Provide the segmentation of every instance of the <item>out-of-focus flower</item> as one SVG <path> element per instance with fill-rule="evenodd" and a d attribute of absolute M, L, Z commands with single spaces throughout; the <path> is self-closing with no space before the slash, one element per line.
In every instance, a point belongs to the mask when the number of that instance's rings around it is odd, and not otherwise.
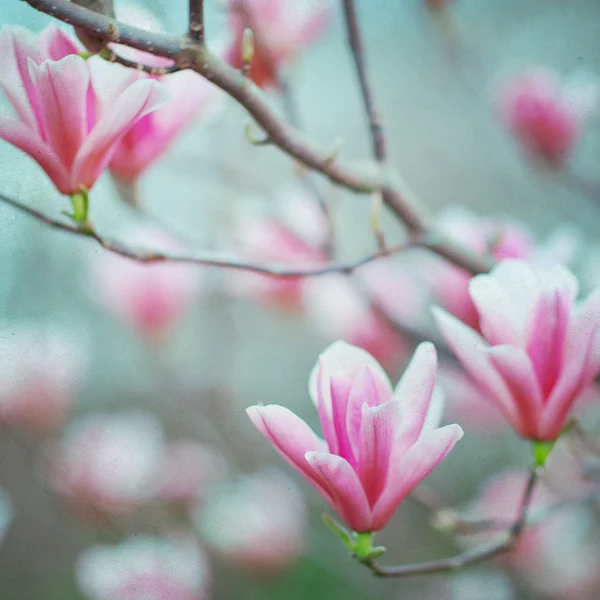
<path fill-rule="evenodd" d="M 107 166 L 120 140 L 138 121 L 161 105 L 166 98 L 166 92 L 158 83 L 149 79 L 140 80 L 134 71 L 122 69 L 97 57 L 86 60 L 76 55 L 78 48 L 66 34 L 51 24 L 37 37 L 21 27 L 4 27 L 0 33 L 0 85 L 16 114 L 1 110 L 0 115 L 0 137 L 30 155 L 44 170 L 61 193 L 74 194 L 91 188 Z"/>
<path fill-rule="evenodd" d="M 543 243 L 538 243 L 529 229 L 517 221 L 494 218 L 482 218 L 471 211 L 462 207 L 450 207 L 441 212 L 437 220 L 437 226 L 440 232 L 464 244 L 477 253 L 490 253 L 496 261 L 512 258 L 520 258 L 539 266 L 550 266 L 556 264 L 570 264 L 574 259 L 581 242 L 578 232 L 572 226 L 565 226 L 557 230 Z M 469 294 L 470 274 L 457 267 L 436 260 L 425 270 L 427 274 L 426 279 L 436 299 L 449 312 L 474 329 L 479 330 L 478 313 Z"/>
<path fill-rule="evenodd" d="M 296 188 L 281 191 L 279 208 L 281 222 L 271 218 L 254 215 L 239 219 L 235 224 L 233 234 L 234 244 L 240 255 L 259 261 L 285 264 L 291 267 L 295 266 L 317 265 L 325 261 L 326 257 L 321 248 L 327 234 L 326 224 L 317 204 L 306 196 L 306 193 Z M 306 280 L 302 278 L 280 278 L 264 275 L 238 272 L 232 275 L 228 282 L 229 289 L 235 294 L 264 304 L 286 310 L 301 311 L 304 303 L 303 293 Z"/>
<path fill-rule="evenodd" d="M 521 260 L 505 260 L 495 267 L 490 274 L 477 276 L 470 282 L 469 291 L 478 313 L 482 336 L 443 310 L 435 309 L 438 323 L 448 343 L 467 371 L 497 405 L 513 428 L 525 438 L 550 441 L 558 437 L 576 400 L 593 380 L 600 367 L 597 337 L 600 320 L 600 288 L 580 304 L 575 305 L 578 289 L 576 278 L 565 268 L 557 266 L 550 269 L 537 271 Z"/>
<path fill-rule="evenodd" d="M 86 346 L 70 332 L 30 325 L 12 325 L 0 327 L 0 362 L 1 366 L 0 387 L 0 422 L 38 430 L 46 430 L 62 426 L 75 399 L 76 389 L 86 365 Z"/>
<path fill-rule="evenodd" d="M 182 264 L 142 263 L 101 250 L 90 254 L 91 275 L 94 293 L 94 297 L 108 309 L 139 332 L 151 338 L 159 338 L 183 316 L 200 294 L 200 276 L 197 268 Z M 136 245 L 156 251 L 181 251 L 181 245 L 162 232 L 147 228 L 129 229 L 124 238 L 129 244 Z"/>
<path fill-rule="evenodd" d="M 117 514 L 130 512 L 156 496 L 160 480 L 161 468 L 165 450 L 162 427 L 157 418 L 148 413 L 132 411 L 112 414 L 90 414 L 70 424 L 51 459 L 50 475 L 52 484 L 64 497 L 70 501 L 75 509 L 91 516 L 96 512 L 103 514 Z"/>
<path fill-rule="evenodd" d="M 405 341 L 384 316 L 376 312 L 369 302 L 368 298 L 355 287 L 350 280 L 341 275 L 332 275 L 326 277 L 309 279 L 304 282 L 304 300 L 308 322 L 319 334 L 331 340 L 339 339 L 360 347 L 373 355 L 376 359 L 387 367 L 397 365 L 409 356 L 409 347 Z M 400 296 L 397 302 L 401 302 Z"/>
<path fill-rule="evenodd" d="M 292 466 L 296 468 L 334 509 L 348 527 L 360 533 L 383 529 L 403 498 L 438 465 L 462 436 L 462 429 L 456 424 L 438 428 L 442 402 L 441 394 L 435 391 L 436 353 L 432 343 L 423 343 L 418 347 L 395 392 L 381 367 L 367 352 L 343 342 L 336 342 L 322 354 L 310 377 L 310 393 L 318 410 L 325 441 L 315 435 L 305 422 L 284 407 L 276 405 L 250 407 L 247 411 L 252 422 Z"/>
<path fill-rule="evenodd" d="M 203 552 L 194 541 L 186 537 L 159 538 L 135 536 L 116 546 L 97 546 L 89 549 L 80 556 L 76 566 L 76 575 L 79 586 L 90 600 L 202 600 L 208 597 L 210 573 L 208 561 Z"/>
<path fill-rule="evenodd" d="M 446 9 L 454 0 L 424 0 L 425 6 L 429 9 L 435 11 L 440 11 Z"/>
<path fill-rule="evenodd" d="M 122 183 L 136 180 L 159 158 L 168 150 L 173 140 L 197 118 L 203 114 L 217 98 L 219 93 L 217 88 L 203 77 L 191 70 L 185 70 L 162 76 L 155 76 L 139 71 L 134 72 L 137 80 L 154 79 L 160 82 L 168 93 L 170 101 L 167 105 L 143 117 L 122 137 L 110 162 L 111 173 Z M 150 12 L 132 3 L 117 7 L 117 15 L 120 21 L 154 32 L 162 32 L 162 25 Z M 115 49 L 130 60 L 156 67 L 172 66 L 173 61 L 117 45 Z"/>
<path fill-rule="evenodd" d="M 227 465 L 224 457 L 212 448 L 202 445 L 193 440 L 186 440 L 182 439 L 168 444 L 162 467 L 158 495 L 161 500 L 169 504 L 186 505 L 205 497 L 212 487 L 227 474 Z"/>
<path fill-rule="evenodd" d="M 533 156 L 553 166 L 561 166 L 568 160 L 582 132 L 583 125 L 596 108 L 600 89 L 597 83 L 590 78 L 585 81 L 562 81 L 556 72 L 544 67 L 534 67 L 511 77 L 500 87 L 498 100 L 500 116 L 515 137 Z"/>
<path fill-rule="evenodd" d="M 206 505 L 197 512 L 197 520 L 206 542 L 225 558 L 253 573 L 275 573 L 289 566 L 303 552 L 306 535 L 306 510 L 302 495 L 293 481 L 279 471 L 273 469 L 243 477 L 211 497 Z"/>
<path fill-rule="evenodd" d="M 7 492 L 2 488 L 0 488 L 0 541 L 1 543 L 13 519 L 13 505 Z"/>
<path fill-rule="evenodd" d="M 530 516 L 534 523 L 527 526 L 514 549 L 502 559 L 518 571 L 527 584 L 549 597 L 556 598 L 586 600 L 590 598 L 590 594 L 600 582 L 597 566 L 600 555 L 600 546 L 588 535 L 592 522 L 591 515 L 579 506 L 553 508 L 561 503 L 561 497 L 553 493 L 543 480 L 536 487 L 530 506 Z M 507 470 L 491 478 L 468 509 L 469 517 L 475 519 L 496 520 L 500 523 L 514 522 L 518 515 L 525 485 L 528 475 L 525 471 Z M 476 535 L 471 541 L 480 541 L 490 535 L 495 535 L 501 528 Z"/>
<path fill-rule="evenodd" d="M 286 66 L 296 58 L 304 48 L 318 40 L 328 28 L 331 20 L 333 7 L 331 0 L 304 0 L 300 2 L 292 0 L 229 0 L 230 21 L 234 39 L 228 54 L 228 60 L 232 66 L 240 69 L 243 65 L 243 36 L 245 28 L 250 28 L 254 34 L 254 50 L 251 64 L 250 77 L 258 86 L 277 86 L 277 74 L 279 69 Z"/>

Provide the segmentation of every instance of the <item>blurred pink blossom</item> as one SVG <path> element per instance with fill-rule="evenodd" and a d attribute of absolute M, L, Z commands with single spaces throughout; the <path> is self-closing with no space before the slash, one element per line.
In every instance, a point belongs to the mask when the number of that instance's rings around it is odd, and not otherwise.
<path fill-rule="evenodd" d="M 553 166 L 560 166 L 567 161 L 580 137 L 584 123 L 596 109 L 600 89 L 596 82 L 590 78 L 582 81 L 562 81 L 557 73 L 548 68 L 540 67 L 532 67 L 513 76 L 500 87 L 498 95 L 499 113 L 506 125 L 522 145 L 535 157 Z"/>
<path fill-rule="evenodd" d="M 158 497 L 164 502 L 171 504 L 184 505 L 192 503 L 204 497 L 217 482 L 222 479 L 227 472 L 227 465 L 225 459 L 214 449 L 190 439 L 182 439 L 168 444 L 162 466 L 158 493 Z"/>
<path fill-rule="evenodd" d="M 600 583 L 600 576 L 597 567 L 600 556 L 600 546 L 589 535 L 589 529 L 592 523 L 591 515 L 579 506 L 559 506 L 562 500 L 542 480 L 537 486 L 531 503 L 530 516 L 533 523 L 527 526 L 515 548 L 502 559 L 518 571 L 527 584 L 546 597 L 569 600 L 587 600 L 591 598 L 590 594 Z M 469 517 L 475 519 L 490 519 L 505 523 L 516 521 L 528 473 L 520 470 L 506 470 L 490 479 L 468 509 Z M 474 542 L 495 534 L 499 529 L 476 535 Z"/>
<path fill-rule="evenodd" d="M 315 435 L 306 423 L 286 408 L 276 405 L 250 407 L 247 411 L 253 423 L 287 461 L 301 473 L 338 514 L 347 526 L 359 533 L 383 529 L 400 503 L 443 459 L 462 436 L 462 429 L 456 424 L 438 428 L 442 405 L 441 394 L 435 390 L 436 352 L 432 344 L 426 342 L 419 345 L 395 392 L 381 366 L 365 350 L 337 341 L 322 354 L 310 377 L 310 393 L 318 410 L 325 441 Z"/>
<path fill-rule="evenodd" d="M 442 211 L 437 220 L 437 226 L 440 232 L 464 244 L 477 253 L 489 253 L 498 261 L 510 258 L 521 258 L 540 266 L 550 266 L 554 264 L 570 264 L 574 259 L 581 244 L 579 233 L 572 226 L 565 226 L 556 230 L 544 243 L 536 241 L 532 232 L 524 225 L 517 221 L 497 218 L 482 218 L 466 208 L 453 206 Z M 469 294 L 470 274 L 452 265 L 435 260 L 427 270 L 427 280 L 437 301 L 449 312 L 474 329 L 479 329 L 478 314 Z"/>
<path fill-rule="evenodd" d="M 203 77 L 191 70 L 184 70 L 163 76 L 155 76 L 139 71 L 135 71 L 135 78 L 139 80 L 154 79 L 160 82 L 168 92 L 169 100 L 167 105 L 143 117 L 122 137 L 110 162 L 110 170 L 121 182 L 131 182 L 140 177 L 150 166 L 168 150 L 173 140 L 207 110 L 217 98 L 219 93 L 216 87 Z M 163 28 L 158 20 L 152 13 L 133 3 L 126 3 L 117 7 L 117 15 L 121 21 L 154 32 L 162 32 Z M 115 45 L 115 50 L 122 56 L 126 56 L 129 60 L 157 67 L 169 66 L 173 64 L 172 60 L 159 57 L 123 46 Z"/>
<path fill-rule="evenodd" d="M 160 480 L 161 470 L 165 449 L 162 426 L 154 415 L 138 411 L 119 413 L 95 413 L 87 415 L 69 425 L 60 443 L 50 458 L 50 475 L 53 486 L 72 504 L 73 508 L 87 516 L 98 514 L 126 514 L 156 497 Z"/>
<path fill-rule="evenodd" d="M 76 578 L 81 589 L 90 600 L 202 600 L 208 597 L 209 590 L 210 568 L 204 553 L 193 540 L 182 535 L 169 538 L 159 538 L 139 536 L 130 538 L 118 545 L 112 546 L 97 546 L 89 549 L 80 556 L 76 565 Z"/>
<path fill-rule="evenodd" d="M 47 430 L 62 426 L 75 399 L 77 388 L 86 367 L 87 346 L 74 332 L 23 324 L 0 327 L 0 363 L 2 367 L 2 375 L 0 379 L 0 422 L 38 430 Z"/>
<path fill-rule="evenodd" d="M 558 266 L 548 269 L 535 270 L 522 260 L 504 260 L 488 274 L 476 276 L 470 283 L 469 292 L 478 312 L 482 336 L 440 308 L 434 310 L 443 335 L 465 369 L 496 404 L 513 428 L 523 437 L 538 440 L 554 440 L 559 436 L 576 401 L 593 380 L 600 368 L 598 329 L 600 322 L 600 289 L 593 293 L 582 303 L 575 305 L 578 289 L 577 279 L 565 268 Z"/>
<path fill-rule="evenodd" d="M 90 255 L 90 271 L 95 299 L 137 331 L 151 339 L 158 340 L 184 316 L 201 292 L 199 268 L 183 264 L 142 263 L 101 250 L 94 249 L 94 253 Z M 184 247 L 162 232 L 147 228 L 132 228 L 123 235 L 128 244 L 156 251 L 181 252 Z"/>
<path fill-rule="evenodd" d="M 306 507 L 301 493 L 293 481 L 278 470 L 271 469 L 238 479 L 235 483 L 216 492 L 197 513 L 197 519 L 205 541 L 225 558 L 253 573 L 272 574 L 288 567 L 305 549 L 307 526 Z"/>
<path fill-rule="evenodd" d="M 297 57 L 303 49 L 317 41 L 325 32 L 330 25 L 333 7 L 331 0 L 304 0 L 300 2 L 292 0 L 228 0 L 228 7 L 230 14 L 230 22 L 234 39 L 228 54 L 228 60 L 232 66 L 239 69 L 243 66 L 243 33 L 246 28 L 252 29 L 255 38 L 253 58 L 251 64 L 250 77 L 259 87 L 277 86 L 277 74 L 280 68 L 285 67 Z"/>
<path fill-rule="evenodd" d="M 80 50 L 66 34 L 53 25 L 49 25 L 38 37 L 20 27 L 3 27 L 0 33 L 0 85 L 16 114 L 0 110 L 0 137 L 24 151 L 37 161 L 60 192 L 64 194 L 78 193 L 82 188 L 90 189 L 108 165 L 118 143 L 138 121 L 161 105 L 166 98 L 166 91 L 156 82 L 148 79 L 140 80 L 135 71 L 127 70 L 96 57 L 87 60 L 75 55 Z"/>

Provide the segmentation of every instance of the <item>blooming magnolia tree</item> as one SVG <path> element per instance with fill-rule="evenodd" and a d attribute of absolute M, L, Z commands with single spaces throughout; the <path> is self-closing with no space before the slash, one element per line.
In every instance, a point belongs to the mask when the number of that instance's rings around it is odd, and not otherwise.
<path fill-rule="evenodd" d="M 24 0 L 52 20 L 39 34 L 10 24 L 0 29 L 0 138 L 34 160 L 64 199 L 54 212 L 41 210 L 1 192 L 0 200 L 44 225 L 87 240 L 85 297 L 109 324 L 110 316 L 145 347 L 152 383 L 169 402 L 164 423 L 149 407 L 91 411 L 70 418 L 75 397 L 95 365 L 92 344 L 81 331 L 5 322 L 0 331 L 0 425 L 29 449 L 46 488 L 74 520 L 114 532 L 109 544 L 97 540 L 74 561 L 74 575 L 84 596 L 92 600 L 198 600 L 222 594 L 223 568 L 264 580 L 290 569 L 327 527 L 362 571 L 389 579 L 455 571 L 476 563 L 489 563 L 481 573 L 495 599 L 540 592 L 544 598 L 598 598 L 600 535 L 587 533 L 595 519 L 599 490 L 596 379 L 600 372 L 600 287 L 576 265 L 583 241 L 573 228 L 563 227 L 543 242 L 516 218 L 484 217 L 455 206 L 434 217 L 402 178 L 389 154 L 384 118 L 377 107 L 359 3 L 352 0 L 231 0 L 222 4 L 224 26 L 213 43 L 203 0 L 189 0 L 188 30 L 180 36 L 165 32 L 157 17 L 119 0 Z M 256 147 L 271 146 L 293 160 L 297 168 L 269 215 L 246 202 L 216 235 L 222 248 L 202 250 L 165 217 L 177 197 L 167 192 L 161 217 L 148 214 L 140 183 L 192 124 L 233 109 L 232 100 L 247 113 L 246 141 Z M 214 302 L 216 314 L 230 299 L 257 304 L 270 313 L 296 319 L 323 339 L 313 371 L 298 369 L 298 381 L 306 380 L 315 418 L 301 405 L 291 410 L 272 370 L 261 401 L 245 410 L 257 432 L 237 429 L 239 410 L 222 380 L 203 391 L 185 370 L 186 352 L 164 350 L 201 301 Z M 492 110 L 532 167 L 562 177 L 597 103 L 598 86 L 590 77 L 565 82 L 549 68 L 533 67 L 500 83 Z M 291 67 L 334 26 L 344 27 L 370 134 L 372 161 L 353 165 L 341 161 L 339 144 L 323 151 L 303 129 L 290 81 Z M 477 453 L 461 454 L 460 438 L 504 436 L 512 429 L 511 445 L 520 437 L 520 469 L 498 468 L 468 503 L 425 480 L 435 470 L 436 482 L 477 468 Z M 428 545 L 426 535 L 409 538 L 427 560 L 394 565 L 375 535 L 393 547 L 394 518 L 411 502 L 425 510 L 433 527 L 456 543 L 453 555 Z M 337 221 L 329 191 L 335 188 L 370 199 L 367 228 L 375 251 L 342 262 L 338 245 L 345 232 Z M 120 224 L 120 241 L 105 235 L 97 222 L 96 184 L 106 171 L 113 179 L 116 199 L 135 211 L 135 224 Z M 451 25 L 456 3 L 429 0 L 420 7 L 460 51 L 460 37 Z M 427 591 L 445 598 L 469 598 L 481 584 L 470 571 Z M 235 352 L 235 334 L 228 340 L 227 317 L 202 324 L 201 335 L 212 339 L 210 353 Z M 252 464 L 254 455 L 269 444 L 299 476 Z M 3 493 L 2 537 L 20 507 Z M 383 210 L 402 228 L 402 238 L 391 245 Z M 194 433 L 173 435 L 168 419 L 179 414 Z M 310 504 L 324 515 L 316 522 Z"/>

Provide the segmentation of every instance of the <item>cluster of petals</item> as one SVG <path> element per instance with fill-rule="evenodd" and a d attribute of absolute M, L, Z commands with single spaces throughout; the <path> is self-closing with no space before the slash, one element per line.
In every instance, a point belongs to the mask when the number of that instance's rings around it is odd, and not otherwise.
<path fill-rule="evenodd" d="M 359 532 L 377 531 L 383 528 L 404 498 L 442 461 L 463 433 L 461 428 L 454 424 L 438 428 L 443 399 L 435 385 L 437 361 L 434 345 L 424 342 L 418 348 L 394 392 L 382 367 L 366 351 L 342 342 L 336 342 L 322 354 L 310 377 L 310 392 L 318 412 L 324 439 L 319 438 L 306 423 L 285 407 L 274 405 L 250 407 L 247 411 L 252 422 L 290 464 L 303 475 L 330 505 L 349 528 Z"/>
<path fill-rule="evenodd" d="M 78 193 L 82 188 L 90 189 L 108 165 L 117 146 L 132 126 L 163 103 L 168 95 L 163 87 L 151 79 L 140 79 L 135 71 L 122 69 L 95 56 L 87 60 L 77 55 L 79 49 L 72 39 L 54 25 L 50 25 L 37 37 L 24 28 L 4 26 L 0 32 L 0 86 L 14 111 L 0 110 L 0 138 L 14 145 L 37 161 L 59 191 L 65 194 Z"/>
<path fill-rule="evenodd" d="M 595 81 L 561 81 L 560 77 L 551 69 L 540 67 L 533 67 L 511 77 L 500 88 L 498 101 L 500 116 L 513 134 L 533 156 L 553 166 L 560 166 L 569 158 L 582 132 L 582 127 L 596 107 L 600 88 Z"/>
<path fill-rule="evenodd" d="M 199 269 L 178 263 L 143 263 L 107 252 L 94 249 L 90 257 L 90 277 L 95 299 L 109 311 L 118 317 L 136 331 L 150 339 L 159 339 L 185 315 L 201 292 L 201 279 Z M 183 246 L 164 233 L 151 228 L 133 227 L 125 231 L 122 237 L 134 247 L 147 248 L 152 251 L 181 252 Z"/>
<path fill-rule="evenodd" d="M 215 491 L 197 513 L 197 521 L 205 542 L 225 559 L 249 572 L 261 574 L 274 574 L 286 568 L 297 559 L 305 548 L 307 528 L 307 514 L 303 496 L 293 480 L 279 470 L 270 469 L 242 477 L 234 482 Z"/>
<path fill-rule="evenodd" d="M 333 6 L 331 0 L 304 0 L 300 2 L 293 0 L 229 0 L 228 5 L 230 24 L 234 38 L 228 54 L 228 60 L 232 66 L 240 69 L 243 65 L 243 38 L 245 29 L 250 28 L 253 32 L 255 40 L 250 75 L 254 82 L 261 87 L 277 85 L 277 75 L 280 68 L 286 66 L 300 53 L 302 49 L 318 40 L 325 32 L 330 24 Z"/>
<path fill-rule="evenodd" d="M 547 269 L 535 269 L 522 260 L 505 260 L 498 265 L 488 274 L 474 277 L 469 286 L 469 293 L 478 313 L 481 335 L 442 309 L 434 309 L 438 323 L 447 341 L 465 369 L 495 403 L 515 430 L 525 438 L 549 441 L 556 439 L 564 428 L 573 405 L 592 382 L 600 367 L 598 348 L 598 328 L 600 324 L 600 290 L 593 292 L 584 302 L 576 303 L 578 288 L 577 280 L 565 267 L 557 266 Z"/>
<path fill-rule="evenodd" d="M 139 600 L 143 599 L 162 600 L 202 600 L 208 597 L 210 585 L 210 567 L 207 558 L 201 548 L 191 539 L 182 535 L 175 535 L 165 538 L 142 536 L 132 537 L 117 545 L 111 546 L 107 545 L 93 547 L 84 552 L 79 558 L 76 565 L 76 576 L 79 586 L 89 600 Z"/>
<path fill-rule="evenodd" d="M 49 430 L 63 425 L 74 402 L 78 386 L 86 365 L 85 352 L 86 348 L 80 339 L 75 339 L 75 333 L 29 324 L 11 324 L 0 327 L 0 363 L 2 367 L 2 376 L 0 380 L 0 422 L 36 430 Z"/>

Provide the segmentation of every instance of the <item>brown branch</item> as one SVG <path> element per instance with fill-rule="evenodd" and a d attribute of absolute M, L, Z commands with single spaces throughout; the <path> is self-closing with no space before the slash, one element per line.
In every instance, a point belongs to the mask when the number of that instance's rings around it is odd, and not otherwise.
<path fill-rule="evenodd" d="M 518 517 L 509 529 L 501 534 L 497 540 L 449 558 L 433 561 L 397 566 L 381 566 L 375 561 L 366 564 L 376 576 L 387 577 L 400 577 L 454 570 L 472 564 L 493 558 L 512 549 L 520 537 L 526 525 L 527 514 L 538 477 L 537 471 L 534 467 L 529 475 L 522 499 Z"/>
<path fill-rule="evenodd" d="M 191 39 L 201 44 L 204 44 L 205 35 L 204 18 L 204 0 L 189 0 L 189 29 L 188 34 Z"/>
<path fill-rule="evenodd" d="M 123 66 L 144 72 L 154 76 L 161 76 L 177 72 L 182 69 L 176 65 L 166 66 L 158 67 L 160 66 L 153 66 L 134 61 L 121 56 L 112 50 L 108 48 L 102 52 L 105 54 L 108 61 L 123 65 Z"/>
<path fill-rule="evenodd" d="M 24 0 L 32 7 L 56 18 L 109 41 L 123 44 L 160 56 L 173 59 L 178 67 L 193 69 L 237 100 L 265 131 L 275 145 L 305 166 L 322 174 L 335 183 L 349 190 L 360 193 L 380 192 L 385 203 L 396 216 L 404 222 L 411 232 L 430 239 L 426 247 L 473 274 L 487 272 L 493 264 L 490 258 L 479 256 L 466 248 L 447 239 L 436 239 L 431 234 L 430 218 L 406 183 L 399 179 L 386 178 L 383 182 L 378 178 L 362 176 L 342 165 L 329 154 L 313 146 L 273 112 L 263 92 L 254 84 L 224 62 L 210 53 L 204 46 L 186 37 L 150 32 L 117 22 L 106 16 L 84 8 L 66 0 Z"/>
<path fill-rule="evenodd" d="M 105 249 L 115 254 L 143 263 L 185 263 L 252 272 L 282 278 L 299 278 L 338 273 L 348 274 L 376 260 L 404 250 L 420 243 L 416 237 L 387 250 L 375 252 L 354 261 L 317 263 L 291 268 L 289 264 L 255 263 L 215 252 L 196 252 L 189 254 L 180 254 L 133 248 L 115 240 L 104 237 L 89 225 L 82 227 L 54 219 L 5 195 L 0 194 L 0 201 L 5 203 L 53 228 L 64 232 L 94 240 Z"/>

